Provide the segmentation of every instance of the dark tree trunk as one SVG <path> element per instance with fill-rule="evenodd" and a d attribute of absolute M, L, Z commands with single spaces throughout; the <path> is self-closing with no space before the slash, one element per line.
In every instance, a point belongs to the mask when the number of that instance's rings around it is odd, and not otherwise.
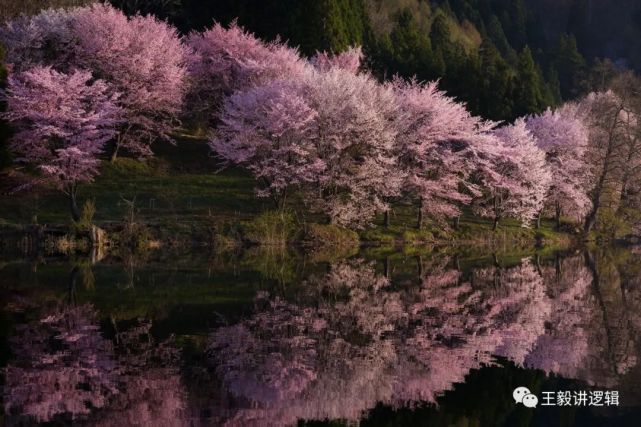
<path fill-rule="evenodd" d="M 584 228 L 584 230 L 587 234 L 591 231 L 594 226 L 596 222 L 596 217 L 598 210 L 598 208 L 593 208 L 586 218 Z"/>
<path fill-rule="evenodd" d="M 78 207 L 77 200 L 77 196 L 75 188 L 69 192 L 69 196 L 70 208 L 73 221 L 78 222 L 80 219 L 80 211 Z"/>
<path fill-rule="evenodd" d="M 68 301 L 70 305 L 75 305 L 76 301 L 76 290 L 77 282 L 79 274 L 79 270 L 78 266 L 74 266 L 70 274 L 69 280 L 68 293 Z"/>
<path fill-rule="evenodd" d="M 555 211 L 556 229 L 557 231 L 561 229 L 561 219 L 562 209 L 561 207 L 557 205 Z"/>
<path fill-rule="evenodd" d="M 454 218 L 454 223 L 453 225 L 455 230 L 458 230 L 460 225 L 460 215 Z"/>
<path fill-rule="evenodd" d="M 536 219 L 536 228 L 538 231 L 541 227 L 541 224 L 542 214 L 543 213 L 539 212 Z"/>
<path fill-rule="evenodd" d="M 417 228 L 420 229 L 422 228 L 423 224 L 423 200 L 421 197 L 419 204 L 418 214 L 417 219 Z"/>
<path fill-rule="evenodd" d="M 493 231 L 496 231 L 498 228 L 500 220 L 500 214 L 501 210 L 500 209 L 500 205 L 499 196 L 495 194 L 493 202 L 494 206 L 494 216 Z"/>
<path fill-rule="evenodd" d="M 389 227 L 391 224 L 390 215 L 390 211 L 388 210 L 387 209 L 384 213 L 384 225 L 385 227 Z"/>
<path fill-rule="evenodd" d="M 493 226 L 492 230 L 495 231 L 497 230 L 499 225 L 500 219 L 498 216 L 496 217 L 495 217 L 493 222 Z"/>
<path fill-rule="evenodd" d="M 114 163 L 117 158 L 120 145 L 120 142 L 116 142 L 114 148 L 114 149 L 110 157 L 110 162 Z"/>
<path fill-rule="evenodd" d="M 278 209 L 281 214 L 284 212 L 286 204 L 287 196 L 287 188 L 285 188 L 282 193 L 282 195 L 279 200 L 278 203 Z"/>
<path fill-rule="evenodd" d="M 417 255 L 417 272 L 419 281 L 422 280 L 423 276 L 423 266 L 422 257 L 419 255 Z"/>

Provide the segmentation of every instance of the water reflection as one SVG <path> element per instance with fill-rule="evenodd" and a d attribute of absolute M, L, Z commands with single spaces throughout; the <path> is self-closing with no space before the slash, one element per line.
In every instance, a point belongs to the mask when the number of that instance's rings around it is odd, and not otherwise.
<path fill-rule="evenodd" d="M 114 296 L 104 295 L 98 265 L 77 264 L 68 275 L 67 295 L 38 295 L 24 289 L 11 293 L 4 308 L 14 321 L 9 344 L 12 355 L 4 370 L 4 407 L 8 424 L 51 421 L 93 425 L 184 425 L 269 426 L 294 425 L 301 420 L 339 420 L 357 422 L 382 405 L 392 409 L 446 406 L 461 384 L 473 382 L 477 372 L 504 366 L 504 360 L 526 372 L 544 372 L 551 378 L 563 377 L 579 385 L 621 390 L 623 406 L 639 407 L 638 366 L 641 301 L 641 270 L 632 251 L 622 250 L 557 255 L 550 257 L 496 258 L 480 262 L 458 257 L 432 255 L 419 258 L 417 268 L 404 258 L 394 269 L 390 263 L 359 258 L 308 265 L 285 266 L 283 257 L 274 257 L 279 265 L 269 266 L 266 258 L 219 260 L 204 266 L 202 279 L 190 270 L 178 268 L 170 276 L 155 270 L 143 287 L 144 265 L 129 275 L 130 264 L 125 265 L 125 277 L 135 285 L 116 288 L 124 305 L 130 296 L 159 293 L 168 306 L 139 311 L 113 309 Z M 227 299 L 203 307 L 204 317 L 182 311 L 195 303 L 181 304 L 173 299 L 188 298 L 172 289 L 177 277 L 183 292 L 195 291 L 195 298 L 223 293 Z M 254 297 L 240 309 L 225 311 L 225 306 L 239 307 L 233 292 Z M 200 280 L 215 282 L 222 277 L 231 284 L 222 290 L 216 285 L 204 290 Z M 508 393 L 495 397 L 508 403 L 503 410 L 516 411 Z"/>

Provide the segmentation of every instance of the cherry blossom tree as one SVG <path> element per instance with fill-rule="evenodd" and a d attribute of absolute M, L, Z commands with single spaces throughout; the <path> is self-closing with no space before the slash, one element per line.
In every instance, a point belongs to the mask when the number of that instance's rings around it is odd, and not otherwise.
<path fill-rule="evenodd" d="M 128 19 L 121 11 L 105 4 L 96 4 L 73 11 L 72 31 L 78 41 L 76 46 L 77 64 L 81 67 L 92 70 L 94 76 L 109 82 L 115 91 L 121 93 L 117 103 L 122 108 L 121 122 L 112 155 L 113 160 L 121 147 L 138 156 L 147 156 L 152 154 L 150 146 L 157 139 L 172 141 L 170 133 L 177 124 L 186 90 L 187 60 L 189 51 L 181 41 L 176 29 L 168 24 L 153 17 L 136 15 Z"/>
<path fill-rule="evenodd" d="M 394 153 L 396 133 L 394 118 L 396 108 L 394 96 L 390 88 L 380 85 L 370 75 L 353 73 L 337 68 L 326 71 L 307 70 L 298 80 L 278 81 L 234 94 L 225 104 L 218 135 L 213 136 L 210 146 L 225 160 L 247 166 L 256 178 L 264 181 L 266 187 L 258 194 L 282 196 L 289 186 L 306 186 L 306 199 L 312 208 L 327 214 L 334 224 L 362 227 L 369 223 L 375 213 L 387 210 L 386 198 L 399 194 L 402 178 Z"/>
<path fill-rule="evenodd" d="M 121 147 L 138 156 L 152 155 L 150 144 L 158 139 L 171 141 L 170 132 L 178 123 L 186 90 L 189 49 L 183 44 L 175 28 L 151 16 L 134 16 L 129 18 L 120 11 L 107 4 L 97 3 L 92 5 L 64 10 L 45 10 L 33 17 L 22 17 L 8 23 L 0 30 L 0 38 L 8 47 L 8 62 L 15 71 L 24 71 L 36 65 L 49 66 L 60 72 L 70 73 L 79 68 L 89 70 L 94 78 L 105 80 L 109 85 L 110 94 L 119 93 L 117 102 L 121 110 L 119 126 L 111 159 L 116 157 Z"/>
<path fill-rule="evenodd" d="M 300 83 L 278 80 L 243 92 L 238 92 L 227 99 L 216 136 L 211 142 L 211 148 L 224 160 L 247 168 L 263 186 L 256 192 L 260 196 L 272 196 L 282 211 L 289 190 L 317 182 L 325 168 L 325 163 L 320 158 L 312 139 L 313 125 L 318 113 L 304 99 Z"/>
<path fill-rule="evenodd" d="M 494 223 L 494 229 L 498 228 L 499 221 L 506 216 L 517 218 L 526 226 L 535 218 L 543 208 L 545 200 L 551 181 L 551 173 L 546 164 L 545 153 L 536 145 L 536 141 L 532 135 L 527 129 L 524 120 L 519 119 L 512 125 L 504 126 L 494 131 L 489 140 L 494 142 L 498 148 L 497 154 L 489 160 L 494 164 L 489 168 L 484 168 L 479 175 L 479 179 L 484 187 L 483 196 L 476 199 L 473 206 L 476 213 L 482 216 L 492 217 Z"/>
<path fill-rule="evenodd" d="M 546 209 L 551 210 L 554 214 L 558 228 L 560 224 L 562 212 L 572 216 L 577 220 L 582 221 L 591 208 L 591 202 L 588 196 L 590 181 L 588 166 L 585 158 L 588 145 L 588 129 L 583 120 L 579 115 L 575 104 L 567 104 L 553 111 L 549 109 L 541 115 L 527 118 L 526 123 L 527 128 L 537 140 L 537 144 L 546 154 L 546 161 L 551 174 L 551 183 L 545 205 Z"/>
<path fill-rule="evenodd" d="M 641 164 L 641 140 L 638 136 L 641 111 L 637 92 L 638 82 L 634 76 L 623 74 L 617 81 L 612 90 L 587 95 L 579 104 L 579 110 L 588 126 L 589 134 L 589 142 L 586 157 L 592 182 L 589 188 L 589 194 L 591 201 L 591 208 L 585 219 L 584 231 L 589 232 L 596 224 L 609 226 L 607 218 L 602 224 L 599 220 L 603 213 L 624 215 L 625 211 L 620 210 L 621 205 L 630 208 L 633 212 L 639 210 L 633 203 L 638 200 Z"/>
<path fill-rule="evenodd" d="M 368 225 L 375 213 L 388 210 L 387 198 L 399 195 L 403 179 L 403 173 L 398 166 L 395 150 L 397 129 L 394 120 L 397 109 L 393 92 L 390 88 L 378 84 L 369 74 L 355 74 L 341 69 L 333 68 L 325 72 L 313 72 L 306 74 L 305 94 L 311 107 L 317 112 L 313 140 L 326 167 L 319 180 L 321 191 L 320 197 L 312 197 L 316 209 L 327 214 L 332 222 L 341 225 L 360 227 Z"/>
<path fill-rule="evenodd" d="M 326 52 L 318 52 L 315 56 L 310 59 L 311 64 L 318 69 L 325 71 L 335 67 L 338 68 L 353 72 L 354 74 L 358 73 L 361 68 L 363 59 L 363 53 L 361 47 L 352 47 L 345 51 L 334 55 Z"/>
<path fill-rule="evenodd" d="M 187 37 L 186 43 L 194 51 L 190 57 L 189 68 L 192 84 L 189 106 L 197 110 L 191 113 L 204 115 L 207 121 L 215 124 L 224 98 L 239 90 L 246 90 L 259 85 L 266 84 L 273 80 L 294 78 L 305 71 L 309 66 L 300 56 L 297 51 L 278 41 L 266 44 L 234 23 L 226 28 L 216 22 L 211 28 L 203 32 L 194 32 Z"/>
<path fill-rule="evenodd" d="M 483 146 L 476 135 L 482 132 L 487 132 L 494 124 L 490 122 L 485 122 L 469 113 L 463 104 L 457 102 L 438 89 L 437 82 L 422 84 L 415 81 L 406 82 L 396 78 L 392 83 L 398 104 L 398 126 L 399 132 L 397 150 L 400 162 L 407 174 L 406 189 L 419 200 L 418 228 L 422 226 L 424 212 L 436 220 L 460 215 L 459 205 L 470 203 L 473 195 L 478 195 L 478 187 L 471 179 Z"/>
<path fill-rule="evenodd" d="M 76 9 L 46 9 L 33 16 L 22 15 L 6 22 L 0 26 L 0 40 L 6 49 L 6 61 L 15 73 L 21 72 L 38 65 L 49 65 L 60 71 L 69 71 L 69 68 L 74 66 L 75 56 L 75 48 L 77 41 L 72 30 L 72 23 Z"/>
<path fill-rule="evenodd" d="M 49 180 L 55 183 L 69 198 L 73 219 L 78 220 L 77 192 L 79 184 L 91 181 L 98 173 L 99 160 L 98 155 L 102 153 L 105 143 L 113 137 L 120 111 L 116 104 L 117 98 L 103 80 L 93 80 L 90 72 L 78 70 L 70 74 L 58 72 L 49 67 L 37 67 L 10 77 L 6 96 L 8 107 L 5 117 L 17 128 L 11 143 L 11 148 L 17 155 L 17 161 L 34 166 Z"/>

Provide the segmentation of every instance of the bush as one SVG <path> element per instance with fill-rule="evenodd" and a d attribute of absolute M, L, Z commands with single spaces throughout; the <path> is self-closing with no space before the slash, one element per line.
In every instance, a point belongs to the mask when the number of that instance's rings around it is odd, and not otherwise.
<path fill-rule="evenodd" d="M 351 230 L 335 225 L 309 224 L 305 232 L 304 241 L 311 246 L 318 247 L 328 246 L 334 248 L 358 248 L 360 242 L 358 234 Z"/>
<path fill-rule="evenodd" d="M 267 211 L 250 220 L 243 223 L 242 228 L 243 237 L 249 242 L 262 245 L 277 246 L 285 246 L 296 236 L 298 229 L 295 222 L 294 217 L 290 212 L 285 212 Z"/>
<path fill-rule="evenodd" d="M 96 208 L 94 200 L 89 199 L 85 201 L 82 207 L 80 218 L 75 225 L 78 230 L 89 230 L 93 222 L 93 219 L 96 212 Z"/>

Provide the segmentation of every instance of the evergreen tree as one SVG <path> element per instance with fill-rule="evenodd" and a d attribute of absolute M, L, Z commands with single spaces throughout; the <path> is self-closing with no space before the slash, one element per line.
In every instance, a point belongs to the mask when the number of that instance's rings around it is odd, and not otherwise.
<path fill-rule="evenodd" d="M 558 73 L 558 77 L 560 84 L 562 99 L 572 99 L 580 94 L 580 84 L 584 77 L 583 76 L 585 72 L 586 64 L 585 60 L 578 50 L 576 40 L 573 35 L 563 34 L 559 37 L 558 45 L 553 53 L 553 64 Z"/>
<path fill-rule="evenodd" d="M 479 50 L 480 63 L 479 82 L 478 88 L 479 94 L 479 103 L 478 114 L 482 114 L 489 119 L 498 120 L 506 120 L 512 118 L 513 101 L 512 97 L 514 81 L 514 73 L 511 68 L 501 56 L 497 49 L 490 40 L 484 40 Z"/>
<path fill-rule="evenodd" d="M 507 56 L 513 50 L 510 45 L 508 41 L 503 28 L 497 16 L 492 14 L 489 20 L 487 27 L 487 35 L 492 42 L 498 48 L 502 55 Z"/>
<path fill-rule="evenodd" d="M 561 92 L 561 85 L 559 80 L 558 73 L 555 68 L 554 65 L 550 65 L 547 74 L 547 79 L 548 85 L 554 105 L 562 104 L 563 98 Z"/>
<path fill-rule="evenodd" d="M 514 89 L 514 107 L 513 114 L 516 116 L 523 116 L 529 114 L 541 112 L 546 107 L 540 72 L 532 56 L 530 48 L 526 46 L 519 55 L 519 61 L 517 71 L 516 85 Z"/>

